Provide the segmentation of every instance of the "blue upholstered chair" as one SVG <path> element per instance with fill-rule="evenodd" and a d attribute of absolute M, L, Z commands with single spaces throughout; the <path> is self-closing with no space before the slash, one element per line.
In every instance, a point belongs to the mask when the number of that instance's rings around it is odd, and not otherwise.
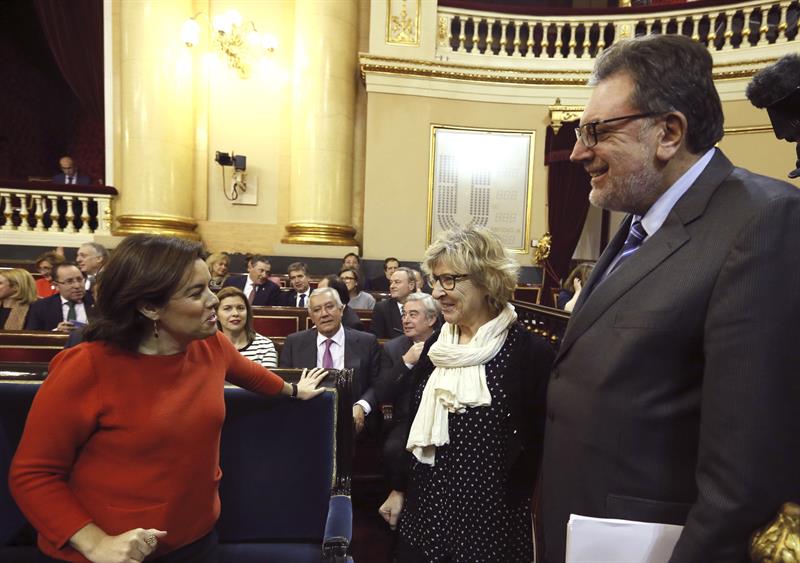
<path fill-rule="evenodd" d="M 266 398 L 233 386 L 225 388 L 226 416 L 221 443 L 221 465 L 223 473 L 220 489 L 222 508 L 217 527 L 222 563 L 274 562 L 297 563 L 329 561 L 338 563 L 352 561 L 347 555 L 352 533 L 352 509 L 350 501 L 350 475 L 352 455 L 352 423 L 351 370 L 333 371 L 325 380 L 326 392 L 311 401 L 295 401 L 281 397 Z M 38 381 L 11 381 L 0 379 L 0 560 L 21 563 L 37 561 L 35 537 L 10 495 L 7 485 L 9 465 L 21 435 L 26 415 L 39 385 Z M 289 381 L 296 381 L 301 370 L 278 370 Z"/>
<path fill-rule="evenodd" d="M 352 455 L 352 398 L 350 389 L 352 370 L 341 370 L 326 377 L 326 392 L 314 399 L 307 401 L 265 398 L 232 386 L 225 389 L 226 419 L 222 436 L 220 465 L 223 473 L 220 489 L 222 509 L 217 527 L 223 562 L 250 563 L 270 561 L 290 563 L 329 561 L 348 561 L 346 555 L 352 535 L 352 509 L 350 501 L 350 474 Z M 276 370 L 288 381 L 296 381 L 301 370 Z"/>

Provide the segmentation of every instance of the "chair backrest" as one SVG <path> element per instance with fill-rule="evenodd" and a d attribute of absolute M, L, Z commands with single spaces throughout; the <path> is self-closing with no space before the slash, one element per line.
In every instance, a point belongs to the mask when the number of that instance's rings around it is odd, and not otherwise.
<path fill-rule="evenodd" d="M 226 419 L 222 435 L 220 452 L 223 477 L 220 485 L 221 515 L 217 526 L 220 542 L 321 542 L 332 492 L 349 494 L 352 419 L 350 389 L 351 370 L 341 370 L 328 376 L 329 387 L 320 396 L 308 401 L 263 397 L 231 385 L 225 389 Z M 297 378 L 301 370 L 279 370 L 280 375 L 289 381 Z"/>
<path fill-rule="evenodd" d="M 40 386 L 41 381 L 0 381 L 0 546 L 6 545 L 25 525 L 26 520 L 15 504 L 8 487 L 8 475 L 12 458 L 21 437 L 27 415 L 34 397 Z"/>

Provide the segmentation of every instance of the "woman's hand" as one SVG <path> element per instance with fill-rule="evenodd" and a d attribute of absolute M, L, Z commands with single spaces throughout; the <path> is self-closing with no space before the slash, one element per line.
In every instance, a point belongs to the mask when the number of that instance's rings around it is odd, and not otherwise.
<path fill-rule="evenodd" d="M 576 294 L 580 294 L 582 287 L 582 283 L 579 277 L 576 276 L 573 280 L 573 286 L 575 295 Z"/>
<path fill-rule="evenodd" d="M 324 379 L 327 374 L 326 370 L 322 368 L 314 368 L 310 370 L 304 369 L 297 384 L 297 399 L 306 400 L 314 397 L 324 392 L 324 388 L 318 387 L 319 383 Z"/>
<path fill-rule="evenodd" d="M 71 545 L 85 556 L 91 563 L 127 563 L 143 561 L 156 550 L 159 538 L 166 536 L 168 532 L 155 529 L 136 528 L 115 536 L 108 535 L 94 524 L 89 524 L 74 534 L 70 540 Z"/>
<path fill-rule="evenodd" d="M 389 525 L 391 530 L 395 530 L 397 526 L 404 505 L 405 493 L 396 490 L 392 490 L 386 500 L 379 509 L 379 513 Z"/>

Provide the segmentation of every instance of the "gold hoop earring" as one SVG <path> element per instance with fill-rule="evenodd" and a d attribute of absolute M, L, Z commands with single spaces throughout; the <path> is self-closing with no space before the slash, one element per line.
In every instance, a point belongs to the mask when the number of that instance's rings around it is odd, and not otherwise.
<path fill-rule="evenodd" d="M 158 323 L 158 322 L 155 318 L 153 321 L 153 335 L 155 338 L 159 338 Z"/>

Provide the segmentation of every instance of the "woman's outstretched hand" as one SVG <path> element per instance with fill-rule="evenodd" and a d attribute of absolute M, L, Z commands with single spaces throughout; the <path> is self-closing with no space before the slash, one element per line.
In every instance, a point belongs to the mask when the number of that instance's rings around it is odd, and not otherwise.
<path fill-rule="evenodd" d="M 306 367 L 303 371 L 297 385 L 297 399 L 306 400 L 314 397 L 324 392 L 324 388 L 318 386 L 327 374 L 327 370 L 320 368 L 314 368 L 309 371 Z"/>

